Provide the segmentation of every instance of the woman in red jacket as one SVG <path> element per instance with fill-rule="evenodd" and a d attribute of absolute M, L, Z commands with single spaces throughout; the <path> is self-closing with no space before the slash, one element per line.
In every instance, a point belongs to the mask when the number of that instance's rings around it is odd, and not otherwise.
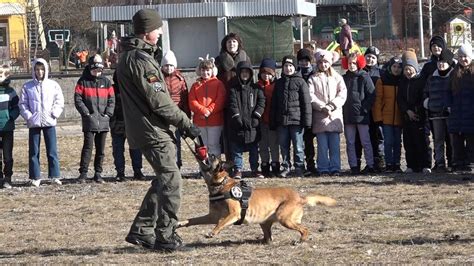
<path fill-rule="evenodd" d="M 220 158 L 221 150 L 220 139 L 224 123 L 224 112 L 223 112 L 226 101 L 226 90 L 223 83 L 216 77 L 217 73 L 217 69 L 214 62 L 214 58 L 207 57 L 206 59 L 200 58 L 200 62 L 196 70 L 196 72 L 199 77 L 194 84 L 193 84 L 189 93 L 189 105 L 190 109 L 193 113 L 193 123 L 198 126 L 201 131 L 201 135 L 204 143 L 208 148 L 209 153 L 214 155 Z"/>

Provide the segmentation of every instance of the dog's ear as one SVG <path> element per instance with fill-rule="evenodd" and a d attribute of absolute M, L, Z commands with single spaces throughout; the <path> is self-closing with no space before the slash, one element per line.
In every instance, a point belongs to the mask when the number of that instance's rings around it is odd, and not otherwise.
<path fill-rule="evenodd" d="M 221 171 L 225 171 L 229 173 L 230 173 L 234 166 L 234 163 L 231 161 L 224 161 L 226 162 L 221 162 Z"/>

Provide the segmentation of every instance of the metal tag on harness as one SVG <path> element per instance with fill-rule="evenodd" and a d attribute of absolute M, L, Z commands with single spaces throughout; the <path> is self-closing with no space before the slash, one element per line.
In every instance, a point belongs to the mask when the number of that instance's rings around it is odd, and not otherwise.
<path fill-rule="evenodd" d="M 241 188 L 239 186 L 236 186 L 232 187 L 230 192 L 232 197 L 236 199 L 241 199 L 241 198 L 243 194 Z"/>

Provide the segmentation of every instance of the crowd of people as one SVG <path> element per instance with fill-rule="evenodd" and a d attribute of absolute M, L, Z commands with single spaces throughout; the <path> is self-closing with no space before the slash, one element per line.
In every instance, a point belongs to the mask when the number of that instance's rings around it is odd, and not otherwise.
<path fill-rule="evenodd" d="M 88 180 L 89 165 L 95 145 L 93 181 L 103 184 L 102 169 L 107 132 L 111 131 L 113 153 L 117 181 L 125 181 L 124 147 L 127 139 L 135 179 L 142 180 L 142 155 L 152 165 L 156 175 L 126 238 L 129 243 L 160 250 L 176 250 L 183 242 L 175 231 L 180 200 L 181 176 L 181 138 L 201 138 L 209 153 L 233 162 L 232 178 L 241 179 L 244 167 L 243 153 L 247 152 L 252 177 L 277 177 L 326 175 L 335 176 L 341 175 L 341 133 L 345 136 L 347 157 L 351 175 L 372 174 L 378 172 L 402 172 L 401 163 L 402 139 L 406 160 L 405 172 L 470 172 L 474 157 L 474 75 L 473 52 L 470 44 L 464 44 L 453 54 L 442 37 L 434 36 L 430 42 L 431 59 L 420 69 L 415 52 L 409 49 L 379 66 L 379 48 L 370 45 L 364 54 L 351 53 L 348 47 L 344 47 L 342 60 L 339 53 L 319 49 L 315 51 L 304 48 L 281 59 L 281 76 L 277 76 L 275 58 L 266 58 L 261 61 L 255 76 L 251 61 L 238 34 L 230 33 L 221 41 L 221 49 L 217 57 L 200 58 L 196 68 L 197 79 L 189 88 L 178 68 L 177 58 L 171 50 L 165 53 L 160 64 L 155 60 L 156 44 L 162 32 L 162 19 L 154 10 L 142 9 L 133 16 L 134 35 L 122 38 L 119 61 L 112 81 L 103 75 L 104 61 L 100 55 L 90 56 L 74 90 L 74 104 L 81 116 L 84 140 L 79 167 L 79 182 Z M 41 186 L 40 149 L 41 131 L 45 141 L 48 164 L 48 176 L 54 184 L 61 184 L 55 125 L 64 108 L 64 98 L 59 84 L 48 77 L 48 63 L 41 58 L 33 61 L 32 80 L 25 83 L 19 97 L 10 85 L 8 66 L 0 67 L 0 134 L 2 151 L 0 188 L 10 188 L 13 171 L 13 133 L 17 116 L 22 115 L 29 129 L 29 177 L 33 186 Z M 340 60 L 345 74 L 340 74 L 331 66 Z M 434 156 L 430 146 L 430 134 L 434 144 Z M 366 165 L 362 170 L 362 152 Z"/>
<path fill-rule="evenodd" d="M 160 68 L 168 91 L 173 101 L 199 129 L 201 137 L 209 152 L 219 156 L 223 153 L 226 159 L 234 163 L 233 178 L 241 178 L 243 170 L 243 153 L 248 151 L 251 177 L 290 176 L 337 175 L 341 173 L 340 134 L 344 132 L 348 162 L 351 174 L 383 172 L 403 172 L 400 164 L 402 139 L 406 158 L 406 172 L 424 172 L 470 171 L 474 148 L 474 131 L 472 49 L 468 43 L 457 50 L 457 61 L 441 36 L 434 36 L 430 42 L 431 59 L 420 69 L 414 50 L 404 51 L 401 56 L 395 56 L 382 66 L 378 63 L 380 52 L 375 46 L 368 47 L 364 55 L 346 52 L 340 61 L 345 72 L 342 76 L 331 66 L 341 58 L 338 53 L 319 49 L 314 51 L 304 48 L 298 51 L 297 56 L 289 55 L 282 58 L 280 78 L 276 74 L 277 62 L 271 58 L 262 59 L 255 79 L 251 62 L 243 47 L 243 43 L 239 35 L 230 32 L 222 41 L 221 50 L 217 58 L 201 58 L 196 68 L 197 79 L 189 88 L 179 70 L 175 54 L 170 50 L 163 56 Z M 48 163 L 48 176 L 55 184 L 61 184 L 55 127 L 64 107 L 64 99 L 58 83 L 48 78 L 48 63 L 41 58 L 33 62 L 33 79 L 25 84 L 19 98 L 9 85 L 8 67 L 2 67 L 1 93 L 2 103 L 1 132 L 3 152 L 3 170 L 0 176 L 3 188 L 10 188 L 13 171 L 13 139 L 14 121 L 21 114 L 29 129 L 29 176 L 32 185 L 39 186 L 41 182 L 39 159 L 40 133 L 44 134 Z M 77 83 L 74 96 L 75 105 L 82 118 L 84 137 L 78 180 L 86 181 L 93 148 L 95 144 L 94 181 L 104 183 L 101 175 L 107 131 L 111 131 L 114 162 L 117 181 L 125 181 L 125 166 L 124 149 L 126 137 L 120 92 L 116 72 L 112 82 L 102 74 L 104 63 L 99 54 L 89 58 L 82 76 Z M 143 181 L 142 154 L 139 149 L 129 149 L 135 179 Z M 176 129 L 174 134 L 177 151 L 177 167 L 182 167 L 180 130 Z M 364 154 L 366 166 L 361 170 L 362 150 Z M 433 139 L 434 157 L 430 146 L 430 130 Z M 292 144 L 293 162 L 290 154 Z"/>

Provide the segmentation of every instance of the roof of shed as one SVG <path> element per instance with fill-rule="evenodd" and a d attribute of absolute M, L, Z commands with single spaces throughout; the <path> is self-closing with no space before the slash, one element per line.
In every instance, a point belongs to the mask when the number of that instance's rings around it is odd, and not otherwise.
<path fill-rule="evenodd" d="M 208 17 L 245 17 L 268 16 L 276 15 L 277 16 L 291 16 L 298 15 L 316 17 L 316 4 L 311 3 L 303 0 L 260 0 L 249 2 L 227 2 L 205 3 L 166 4 L 156 5 L 112 6 L 93 7 L 91 17 L 93 21 L 103 22 L 108 21 L 129 21 L 138 10 L 145 8 L 156 9 L 163 19 L 185 18 Z"/>

